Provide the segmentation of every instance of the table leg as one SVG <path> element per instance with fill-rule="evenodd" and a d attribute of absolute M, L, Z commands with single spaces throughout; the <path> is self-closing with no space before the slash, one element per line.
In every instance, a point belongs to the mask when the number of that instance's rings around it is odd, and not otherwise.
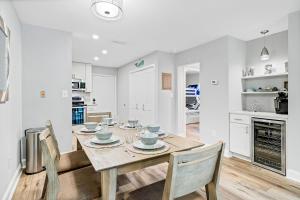
<path fill-rule="evenodd" d="M 82 147 L 76 136 L 73 134 L 72 143 L 72 147 L 73 151 L 83 150 L 82 149 Z"/>
<path fill-rule="evenodd" d="M 102 200 L 114 200 L 116 199 L 117 181 L 117 169 L 115 168 L 111 169 L 109 169 L 101 172 L 101 184 L 102 196 Z"/>

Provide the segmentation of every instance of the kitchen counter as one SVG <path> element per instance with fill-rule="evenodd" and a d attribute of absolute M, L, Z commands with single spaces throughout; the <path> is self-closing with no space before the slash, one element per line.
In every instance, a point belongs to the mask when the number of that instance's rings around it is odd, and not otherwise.
<path fill-rule="evenodd" d="M 234 114 L 247 115 L 251 117 L 265 118 L 268 119 L 283 120 L 287 121 L 288 119 L 288 115 L 279 114 L 267 112 L 260 112 L 244 111 L 232 111 L 229 113 Z"/>

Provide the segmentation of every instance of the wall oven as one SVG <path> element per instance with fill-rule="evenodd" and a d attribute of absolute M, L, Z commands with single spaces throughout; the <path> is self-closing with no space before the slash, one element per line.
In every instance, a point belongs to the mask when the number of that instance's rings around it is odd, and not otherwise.
<path fill-rule="evenodd" d="M 252 163 L 259 166 L 281 174 L 286 176 L 286 125 L 285 121 L 273 120 L 256 118 L 252 118 Z"/>

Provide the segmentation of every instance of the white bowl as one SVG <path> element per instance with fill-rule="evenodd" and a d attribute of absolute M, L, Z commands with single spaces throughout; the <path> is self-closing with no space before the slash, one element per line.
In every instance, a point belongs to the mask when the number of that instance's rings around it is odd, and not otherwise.
<path fill-rule="evenodd" d="M 159 131 L 160 130 L 160 126 L 158 125 L 148 125 L 147 128 L 150 132 L 154 133 Z"/>
<path fill-rule="evenodd" d="M 128 120 L 128 125 L 131 127 L 136 127 L 137 123 L 138 125 L 138 120 Z"/>
<path fill-rule="evenodd" d="M 145 132 L 145 133 L 140 135 L 141 141 L 143 144 L 148 145 L 152 145 L 156 144 L 156 143 L 158 140 L 158 135 L 154 133 L 149 132 Z"/>
<path fill-rule="evenodd" d="M 111 138 L 112 136 L 112 132 L 106 131 L 97 131 L 95 134 L 98 140 L 107 140 Z"/>
<path fill-rule="evenodd" d="M 84 123 L 85 127 L 89 130 L 95 130 L 98 125 L 98 123 L 94 122 L 88 122 Z"/>

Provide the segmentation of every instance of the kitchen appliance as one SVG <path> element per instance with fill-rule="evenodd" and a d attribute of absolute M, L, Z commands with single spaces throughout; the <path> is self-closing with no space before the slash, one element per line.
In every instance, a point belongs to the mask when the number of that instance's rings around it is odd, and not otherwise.
<path fill-rule="evenodd" d="M 286 122 L 284 121 L 264 119 L 257 118 L 253 118 L 252 121 L 252 163 L 259 166 L 281 174 L 286 176 L 286 144 L 285 140 L 286 136 Z"/>
<path fill-rule="evenodd" d="M 78 96 L 74 96 L 73 98 L 72 96 L 72 124 L 74 125 L 79 124 L 83 124 L 85 122 L 86 112 L 86 105 L 83 98 Z"/>
<path fill-rule="evenodd" d="M 81 79 L 72 79 L 72 90 L 75 91 L 85 91 L 86 87 L 85 81 L 84 83 Z"/>
<path fill-rule="evenodd" d="M 288 94 L 285 92 L 279 92 L 277 97 L 274 100 L 274 104 L 276 113 L 279 114 L 288 114 Z"/>

